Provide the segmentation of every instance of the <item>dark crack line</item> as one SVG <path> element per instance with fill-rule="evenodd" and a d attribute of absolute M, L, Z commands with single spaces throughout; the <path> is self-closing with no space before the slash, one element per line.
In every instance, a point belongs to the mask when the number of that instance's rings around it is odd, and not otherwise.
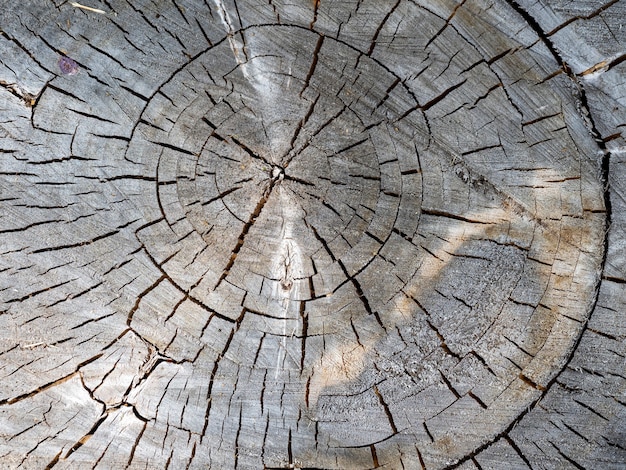
<path fill-rule="evenodd" d="M 290 142 L 290 148 L 287 154 L 283 167 L 286 168 L 295 156 L 294 149 L 295 144 L 300 133 L 304 128 L 313 114 L 316 106 L 320 97 L 319 93 L 313 102 L 312 101 L 304 117 L 300 121 L 294 133 Z"/>
<path fill-rule="evenodd" d="M 398 430 L 393 418 L 393 416 L 389 406 L 384 399 L 377 386 L 373 386 L 373 390 L 379 401 L 379 402 L 383 408 L 389 422 L 389 424 L 394 434 L 398 434 Z"/>
<path fill-rule="evenodd" d="M 252 158 L 263 162 L 272 168 L 273 164 L 261 155 L 254 152 L 248 147 L 236 138 L 234 136 L 230 136 L 230 139 L 239 147 Z"/>
<path fill-rule="evenodd" d="M 218 369 L 221 361 L 225 356 L 228 350 L 236 332 L 238 331 L 245 316 L 246 312 L 245 308 L 244 308 L 232 328 L 229 336 L 222 350 L 219 354 L 214 363 L 214 365 L 210 375 L 209 383 L 206 396 L 208 404 L 204 419 L 204 423 L 201 435 L 203 440 L 207 436 L 206 433 L 208 427 L 211 409 L 213 402 L 212 395 L 212 391 L 216 378 Z"/>
<path fill-rule="evenodd" d="M 402 0 L 397 0 L 397 1 L 383 19 L 375 32 L 371 41 L 370 47 L 367 53 L 367 56 L 371 56 L 373 52 L 376 45 L 376 42 L 380 33 L 388 21 L 391 16 L 396 10 L 400 4 Z"/>
<path fill-rule="evenodd" d="M 377 311 L 373 311 L 367 298 L 364 293 L 361 285 L 355 276 L 351 276 L 343 262 L 333 254 L 325 239 L 321 236 L 316 228 L 305 220 L 305 224 L 312 232 L 316 239 L 317 239 L 334 262 L 336 262 L 344 274 L 346 280 L 352 284 L 355 291 L 365 310 L 369 315 L 373 315 L 383 330 L 387 330 L 380 317 L 379 313 Z"/>
<path fill-rule="evenodd" d="M 76 376 L 81 368 L 95 361 L 104 355 L 100 352 L 94 356 L 76 365 L 75 370 L 72 372 L 62 377 L 51 382 L 38 387 L 34 390 L 12 398 L 0 400 L 0 406 L 9 405 L 22 401 L 63 383 Z"/>
<path fill-rule="evenodd" d="M 309 87 L 310 81 L 314 74 L 318 61 L 320 51 L 322 47 L 325 36 L 323 35 L 319 35 L 318 40 L 314 49 L 310 67 L 307 75 L 305 79 L 304 84 L 299 96 L 301 99 L 305 90 Z"/>
<path fill-rule="evenodd" d="M 314 6 L 313 14 L 313 18 L 309 26 L 310 29 L 313 30 L 318 18 L 318 11 L 321 0 L 313 0 Z M 271 0 L 269 0 L 269 1 L 271 5 Z"/>
<path fill-rule="evenodd" d="M 247 235 L 258 219 L 270 196 L 278 180 L 274 179 L 271 179 L 268 187 L 263 195 L 258 202 L 254 210 L 251 214 L 248 220 L 244 225 L 238 238 L 235 246 L 231 251 L 231 255 L 229 260 L 213 290 L 217 289 L 228 275 L 234 264 L 238 255 L 244 244 Z"/>
<path fill-rule="evenodd" d="M 555 34 L 562 29 L 579 20 L 588 20 L 594 17 L 599 15 L 603 12 L 608 9 L 612 6 L 621 0 L 611 0 L 594 11 L 587 15 L 581 16 L 574 16 L 545 34 L 546 37 L 549 37 Z"/>

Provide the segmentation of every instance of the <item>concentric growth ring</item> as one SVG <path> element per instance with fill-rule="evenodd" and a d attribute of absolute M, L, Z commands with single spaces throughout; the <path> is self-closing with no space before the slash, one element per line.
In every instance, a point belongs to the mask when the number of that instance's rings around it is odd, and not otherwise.
<path fill-rule="evenodd" d="M 257 42 L 238 63 L 227 40 L 197 58 L 160 89 L 145 111 L 135 139 L 152 142 L 152 152 L 128 153 L 133 162 L 159 158 L 159 199 L 168 224 L 189 223 L 198 235 L 197 242 L 205 244 L 210 266 L 200 268 L 202 280 L 193 293 L 204 300 L 233 288 L 245 291 L 257 283 L 276 282 L 293 287 L 293 298 L 308 300 L 332 294 L 348 278 L 364 271 L 385 248 L 391 252 L 398 234 L 414 233 L 419 215 L 421 180 L 417 149 L 411 138 L 417 132 L 424 133 L 427 126 L 415 100 L 391 73 L 373 60 L 336 41 L 298 28 L 265 28 L 249 29 Z M 278 56 L 267 53 L 278 31 L 285 36 L 298 32 L 310 46 L 310 50 Z M 188 269 L 170 273 L 182 286 L 194 285 Z M 162 244 L 162 238 L 144 242 Z M 309 53 L 309 62 L 299 58 Z"/>
<path fill-rule="evenodd" d="M 145 110 L 126 157 L 137 164 L 158 160 L 158 198 L 162 220 L 138 236 L 169 278 L 207 309 L 234 323 L 231 338 L 247 326 L 265 339 L 258 352 L 271 342 L 266 335 L 275 335 L 276 387 L 280 387 L 280 366 L 290 359 L 300 376 L 289 383 L 298 391 L 294 406 L 304 409 L 319 433 L 328 432 L 328 448 L 362 449 L 387 440 L 409 450 L 416 441 L 426 462 L 465 455 L 511 424 L 539 395 L 568 355 L 588 311 L 582 306 L 574 318 L 560 315 L 562 284 L 595 263 L 593 256 L 580 253 L 569 233 L 595 221 L 582 205 L 573 212 L 545 219 L 556 187 L 533 208 L 525 201 L 543 186 L 507 182 L 477 158 L 483 150 L 457 151 L 448 134 L 438 136 L 447 118 L 430 110 L 451 91 L 434 98 L 414 80 L 402 79 L 373 58 L 340 41 L 298 27 L 262 26 L 236 33 L 197 57 L 160 88 Z M 462 415 L 465 423 L 490 422 L 485 432 L 448 429 Z M 593 288 L 568 291 L 569 302 L 584 305 Z M 503 141 L 484 150 L 501 152 L 505 156 L 519 145 Z M 258 368 L 258 356 L 238 360 L 238 367 Z M 576 263 L 558 256 L 575 250 Z M 163 246 L 178 247 L 168 256 Z M 350 433 L 354 425 L 367 432 Z M 337 437 L 338 428 L 351 438 Z M 596 187 L 591 197 L 602 198 Z"/>
<path fill-rule="evenodd" d="M 230 13 L 230 1 L 159 4 L 158 16 L 120 5 L 119 16 L 99 16 L 126 49 L 108 53 L 108 39 L 95 36 L 74 56 L 80 72 L 53 77 L 30 109 L 12 102 L 14 121 L 4 123 L 17 144 L 7 147 L 5 201 L 21 219 L 0 232 L 6 247 L 2 275 L 3 316 L 12 337 L 4 340 L 7 383 L 0 399 L 8 430 L 37 444 L 16 457 L 40 467 L 110 465 L 116 468 L 375 468 L 444 468 L 460 464 L 505 435 L 544 394 L 570 359 L 594 303 L 605 234 L 605 208 L 594 143 L 577 114 L 571 93 L 562 93 L 568 80 L 541 50 L 541 42 L 523 26 L 508 35 L 491 25 L 513 14 L 503 2 L 484 12 L 482 4 L 462 2 L 446 11 L 443 2 L 269 2 Z M 98 32 L 85 18 L 83 35 L 64 32 L 44 44 L 59 52 L 64 40 Z M 70 6 L 60 5 L 41 37 L 69 22 Z M 155 71 L 151 57 L 171 57 L 174 71 Z M 123 20 L 155 36 L 137 38 Z M 27 57 L 15 36 L 15 57 Z M 181 60 L 180 46 L 187 41 L 190 54 Z"/>

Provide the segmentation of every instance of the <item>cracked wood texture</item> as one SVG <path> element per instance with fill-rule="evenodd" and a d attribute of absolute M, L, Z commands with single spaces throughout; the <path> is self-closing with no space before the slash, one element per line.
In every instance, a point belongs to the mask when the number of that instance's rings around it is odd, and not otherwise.
<path fill-rule="evenodd" d="M 14 469 L 201 469 L 205 468 L 426 469 L 626 469 L 626 202 L 626 107 L 626 1 L 548 0 L 204 0 L 67 2 L 62 0 L 1 2 L 0 23 L 0 467 Z"/>

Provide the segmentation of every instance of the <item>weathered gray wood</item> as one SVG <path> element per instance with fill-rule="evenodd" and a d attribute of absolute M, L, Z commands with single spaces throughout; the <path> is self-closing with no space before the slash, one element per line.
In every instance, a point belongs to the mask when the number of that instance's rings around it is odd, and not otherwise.
<path fill-rule="evenodd" d="M 624 468 L 626 464 L 626 333 L 623 320 L 626 302 L 624 126 L 624 38 L 618 22 L 626 3 L 492 1 L 239 1 L 103 2 L 1 2 L 0 28 L 0 457 L 7 468 L 499 468 Z M 78 63 L 78 74 L 63 74 L 57 62 L 66 55 Z"/>

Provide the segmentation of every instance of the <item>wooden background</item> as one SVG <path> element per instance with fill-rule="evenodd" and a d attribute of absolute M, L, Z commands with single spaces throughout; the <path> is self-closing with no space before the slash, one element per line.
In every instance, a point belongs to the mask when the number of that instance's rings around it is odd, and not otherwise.
<path fill-rule="evenodd" d="M 181 469 L 185 468 L 626 469 L 626 165 L 623 132 L 626 126 L 626 1 L 466 0 L 213 0 L 0 1 L 0 468 Z"/>

